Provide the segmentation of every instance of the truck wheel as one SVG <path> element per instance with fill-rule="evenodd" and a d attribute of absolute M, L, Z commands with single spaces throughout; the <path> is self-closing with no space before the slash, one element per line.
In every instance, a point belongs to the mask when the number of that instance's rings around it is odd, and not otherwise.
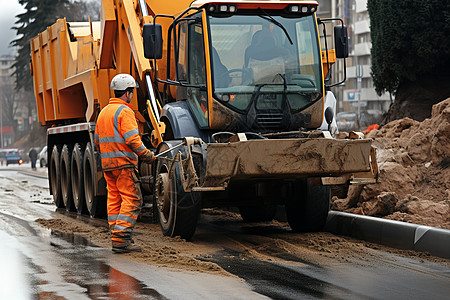
<path fill-rule="evenodd" d="M 71 152 L 68 145 L 64 144 L 61 152 L 60 163 L 61 177 L 60 175 L 61 181 L 61 190 L 63 202 L 65 206 L 67 211 L 74 211 L 74 206 L 72 193 L 71 170 Z"/>
<path fill-rule="evenodd" d="M 106 211 L 104 199 L 99 197 L 95 196 L 95 177 L 95 163 L 94 152 L 90 141 L 86 146 L 84 153 L 83 162 L 84 191 L 86 207 L 91 217 L 99 217 L 103 215 L 101 211 Z"/>
<path fill-rule="evenodd" d="M 155 205 L 159 221 L 163 234 L 170 237 L 179 236 L 184 239 L 189 240 L 194 235 L 200 211 L 201 197 L 201 193 L 197 192 L 185 192 L 182 186 L 180 174 L 179 163 L 175 163 L 173 176 L 170 180 L 169 175 L 170 162 L 163 159 L 159 159 L 156 169 L 156 177 L 154 197 L 155 201 Z M 166 144 L 162 146 L 159 153 L 169 148 Z"/>
<path fill-rule="evenodd" d="M 275 216 L 276 212 L 276 205 L 275 205 L 267 204 L 269 205 L 251 206 L 240 206 L 239 209 L 240 214 L 244 222 L 267 222 L 273 220 Z"/>
<path fill-rule="evenodd" d="M 54 202 L 57 208 L 64 208 L 64 203 L 62 199 L 61 187 L 61 183 L 60 174 L 61 176 L 60 167 L 60 145 L 54 145 L 52 151 L 50 161 L 50 165 L 49 170 L 50 174 L 49 179 L 52 193 Z"/>
<path fill-rule="evenodd" d="M 84 193 L 84 188 L 83 165 L 83 151 L 82 146 L 78 143 L 76 143 L 73 149 L 71 159 L 71 174 L 72 190 L 72 194 L 74 205 L 76 210 L 78 214 L 84 213 L 86 209 Z"/>
<path fill-rule="evenodd" d="M 290 200 L 286 205 L 286 214 L 288 222 L 294 232 L 308 232 L 321 231 L 325 225 L 329 210 L 330 196 L 331 195 L 329 186 L 314 185 L 308 180 L 294 182 L 293 195 Z"/>

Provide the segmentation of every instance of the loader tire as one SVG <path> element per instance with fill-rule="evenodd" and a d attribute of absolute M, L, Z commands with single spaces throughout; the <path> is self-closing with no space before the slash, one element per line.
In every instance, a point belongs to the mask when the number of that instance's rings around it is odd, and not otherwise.
<path fill-rule="evenodd" d="M 49 179 L 54 202 L 57 208 L 64 208 L 64 203 L 62 198 L 61 185 L 61 180 L 60 175 L 61 177 L 60 160 L 60 151 L 61 147 L 58 145 L 54 145 L 52 151 L 50 159 L 49 172 L 50 174 Z"/>
<path fill-rule="evenodd" d="M 92 218 L 96 217 L 100 217 L 106 214 L 106 201 L 101 197 L 96 196 L 95 193 L 96 176 L 95 175 L 95 163 L 94 152 L 90 141 L 85 148 L 83 160 L 83 174 L 85 201 L 87 209 L 89 213 Z"/>
<path fill-rule="evenodd" d="M 84 193 L 84 187 L 83 164 L 83 146 L 76 142 L 73 149 L 71 159 L 71 173 L 72 191 L 72 195 L 75 208 L 78 214 L 83 213 L 87 211 L 86 209 Z"/>
<path fill-rule="evenodd" d="M 179 163 L 175 161 L 173 177 L 169 179 L 170 161 L 165 159 L 158 159 L 156 170 L 156 179 L 154 191 L 154 204 L 163 235 L 172 237 L 179 236 L 184 239 L 190 240 L 195 232 L 200 211 L 201 199 L 201 192 L 185 192 L 182 186 Z M 166 144 L 162 146 L 159 153 L 169 148 Z M 167 157 L 171 158 L 170 152 Z"/>
<path fill-rule="evenodd" d="M 266 204 L 268 205 L 252 206 L 240 206 L 239 209 L 240 214 L 244 222 L 266 222 L 271 221 L 274 219 L 276 212 L 276 205 Z"/>
<path fill-rule="evenodd" d="M 322 231 L 326 222 L 328 214 L 331 195 L 329 186 L 314 185 L 308 180 L 302 180 L 294 183 L 293 190 L 293 196 L 290 201 L 286 204 L 286 214 L 289 225 L 294 232 L 311 232 Z"/>

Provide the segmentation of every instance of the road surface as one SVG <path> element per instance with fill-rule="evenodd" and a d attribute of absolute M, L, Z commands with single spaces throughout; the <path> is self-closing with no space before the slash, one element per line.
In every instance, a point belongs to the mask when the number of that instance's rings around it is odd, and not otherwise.
<path fill-rule="evenodd" d="M 48 184 L 44 170 L 31 171 L 28 165 L 0 167 L 0 263 L 0 299 L 101 299 L 301 299 L 447 299 L 450 294 L 450 262 L 423 254 L 401 251 L 327 233 L 293 234 L 283 222 L 244 224 L 231 212 L 218 213 L 214 210 L 204 210 L 197 232 L 191 242 L 163 237 L 155 224 L 140 222 L 136 228 L 135 240 L 145 248 L 141 254 L 113 255 L 109 247 L 109 238 L 105 220 L 96 220 L 55 209 L 48 191 Z"/>

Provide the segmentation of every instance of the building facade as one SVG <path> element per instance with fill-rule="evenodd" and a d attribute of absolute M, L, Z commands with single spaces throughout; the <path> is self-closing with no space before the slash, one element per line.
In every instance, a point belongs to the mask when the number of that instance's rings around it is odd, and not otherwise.
<path fill-rule="evenodd" d="M 366 123 L 374 122 L 381 118 L 381 115 L 386 112 L 394 99 L 388 94 L 384 94 L 378 97 L 373 84 L 373 80 L 371 76 L 371 47 L 370 20 L 367 8 L 367 0 L 319 0 L 319 9 L 317 15 L 322 18 L 327 17 L 337 17 L 343 19 L 348 28 L 349 46 L 349 57 L 346 61 L 346 81 L 341 86 L 331 88 L 337 99 L 337 112 L 354 112 L 359 114 L 359 118 Z M 334 83 L 344 77 L 344 68 L 342 60 L 338 60 L 333 68 Z"/>
<path fill-rule="evenodd" d="M 375 90 L 371 74 L 371 47 L 370 20 L 367 8 L 367 0 L 353 0 L 348 3 L 351 7 L 350 11 L 352 15 L 352 21 L 349 25 L 352 43 L 350 48 L 351 64 L 347 69 L 348 83 L 344 89 L 343 98 L 344 109 L 349 108 L 348 103 L 353 107 L 357 106 L 358 97 L 360 101 L 361 107 L 364 111 L 371 110 L 378 110 L 384 112 L 388 110 L 391 102 L 391 98 L 389 94 L 378 96 Z"/>

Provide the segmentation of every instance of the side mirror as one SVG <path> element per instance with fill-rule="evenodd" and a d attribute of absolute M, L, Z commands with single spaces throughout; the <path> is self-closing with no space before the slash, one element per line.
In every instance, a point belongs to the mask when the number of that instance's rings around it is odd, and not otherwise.
<path fill-rule="evenodd" d="M 162 36 L 162 28 L 160 24 L 144 24 L 143 29 L 143 34 L 144 54 L 145 58 L 150 59 L 158 59 L 162 58 L 162 47 L 163 43 Z"/>
<path fill-rule="evenodd" d="M 325 111 L 325 118 L 328 125 L 330 125 L 332 123 L 334 116 L 334 112 L 332 108 L 330 107 L 328 107 Z"/>
<path fill-rule="evenodd" d="M 339 58 L 347 58 L 348 56 L 348 39 L 347 26 L 341 25 L 343 26 L 339 25 L 334 27 L 334 33 L 335 45 L 336 57 Z"/>

